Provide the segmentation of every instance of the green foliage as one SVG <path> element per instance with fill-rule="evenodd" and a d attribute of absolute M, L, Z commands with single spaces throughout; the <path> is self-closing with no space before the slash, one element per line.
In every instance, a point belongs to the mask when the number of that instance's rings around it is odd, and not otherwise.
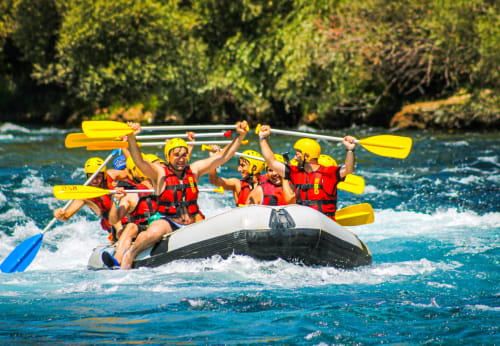
<path fill-rule="evenodd" d="M 37 79 L 46 82 L 52 82 L 64 85 L 74 95 L 85 102 L 106 105 L 119 101 L 126 103 L 138 100 L 145 100 L 151 95 L 161 95 L 167 99 L 173 87 L 178 86 L 180 80 L 184 81 L 183 90 L 190 90 L 200 81 L 193 72 L 193 67 L 200 67 L 198 62 L 204 60 L 203 45 L 188 35 L 197 18 L 187 13 L 179 11 L 174 1 L 168 1 L 163 4 L 153 0 L 139 1 L 123 0 L 115 1 L 97 0 L 99 1 L 81 0 L 72 2 L 64 16 L 57 45 L 57 60 L 46 69 L 39 65 L 35 65 Z"/>
<path fill-rule="evenodd" d="M 498 6 L 489 0 L 357 0 L 186 0 L 6 0 L 0 4 L 0 94 L 7 102 L 0 104 L 0 110 L 25 105 L 17 102 L 27 91 L 32 98 L 24 111 L 32 112 L 35 104 L 40 103 L 39 115 L 64 116 L 65 110 L 77 119 L 87 116 L 143 116 L 152 110 L 157 121 L 169 119 L 192 122 L 236 120 L 243 117 L 255 122 L 266 121 L 289 125 L 304 121 L 320 126 L 347 126 L 355 122 L 387 124 L 391 113 L 402 104 L 418 100 L 430 100 L 454 94 L 458 90 L 499 89 L 499 57 L 500 35 Z M 43 104 L 52 104 L 51 108 L 43 108 Z"/>

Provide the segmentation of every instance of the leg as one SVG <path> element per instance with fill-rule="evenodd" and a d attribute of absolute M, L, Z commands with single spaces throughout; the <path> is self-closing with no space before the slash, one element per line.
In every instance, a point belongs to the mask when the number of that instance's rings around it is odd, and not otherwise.
<path fill-rule="evenodd" d="M 140 252 L 156 243 L 161 240 L 164 235 L 172 232 L 172 228 L 168 222 L 162 219 L 158 219 L 151 224 L 147 229 L 139 234 L 136 239 L 134 243 L 123 255 L 121 265 L 121 269 L 131 269 L 133 262 L 136 257 Z"/>
<path fill-rule="evenodd" d="M 117 247 L 116 252 L 114 257 L 116 258 L 119 263 L 121 263 L 124 251 L 129 248 L 132 242 L 133 238 L 137 236 L 139 230 L 137 225 L 133 223 L 128 223 L 123 230 L 121 235 L 117 243 Z"/>

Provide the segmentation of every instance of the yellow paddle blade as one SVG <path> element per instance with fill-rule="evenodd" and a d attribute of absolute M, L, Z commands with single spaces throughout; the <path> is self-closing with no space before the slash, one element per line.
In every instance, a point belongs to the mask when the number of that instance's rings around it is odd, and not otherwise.
<path fill-rule="evenodd" d="M 218 186 L 220 187 L 213 190 L 214 192 L 218 192 L 222 194 L 224 194 L 225 191 L 224 190 L 223 186 Z"/>
<path fill-rule="evenodd" d="M 389 135 L 377 135 L 360 140 L 357 142 L 361 145 L 367 150 L 378 155 L 383 156 L 402 159 L 406 158 L 409 154 L 411 150 L 412 144 L 412 139 L 408 137 Z"/>
<path fill-rule="evenodd" d="M 374 222 L 374 214 L 373 209 L 369 203 L 361 203 L 363 204 L 358 204 L 347 207 L 341 209 L 336 211 L 335 218 L 336 216 L 336 222 L 342 226 L 354 226 L 368 224 Z"/>
<path fill-rule="evenodd" d="M 78 199 L 87 199 L 101 196 L 109 194 L 110 190 L 90 186 L 80 185 L 58 185 L 53 187 L 53 193 L 56 198 L 61 200 Z"/>
<path fill-rule="evenodd" d="M 106 150 L 121 149 L 128 148 L 128 142 L 124 141 L 103 141 L 103 139 L 99 139 L 99 141 L 93 143 L 89 143 L 86 148 L 88 150 Z M 140 143 L 137 144 L 140 146 Z"/>
<path fill-rule="evenodd" d="M 365 184 L 364 178 L 361 177 L 356 175 L 350 174 L 348 174 L 345 178 L 345 180 L 341 182 L 337 185 L 338 189 L 339 189 L 357 194 L 362 194 L 364 190 Z"/>
<path fill-rule="evenodd" d="M 102 142 L 106 139 L 98 138 L 90 138 L 85 135 L 85 133 L 71 133 L 73 134 L 68 134 L 65 139 L 65 147 L 68 148 L 73 148 L 89 146 L 99 142 Z"/>
<path fill-rule="evenodd" d="M 90 138 L 113 138 L 122 136 L 127 135 L 133 132 L 133 131 L 126 123 L 114 121 L 82 121 L 82 129 L 86 136 Z"/>

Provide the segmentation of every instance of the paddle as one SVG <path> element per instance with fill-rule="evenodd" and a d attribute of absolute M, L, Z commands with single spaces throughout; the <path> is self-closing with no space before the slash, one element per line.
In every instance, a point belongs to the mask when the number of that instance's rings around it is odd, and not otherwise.
<path fill-rule="evenodd" d="M 42 242 L 44 233 L 50 229 L 50 227 L 58 220 L 54 217 L 40 233 L 27 239 L 17 246 L 4 260 L 0 266 L 0 270 L 5 273 L 11 273 L 16 271 L 21 272 L 25 270 L 32 262 L 39 250 Z M 113 151 L 104 161 L 92 176 L 88 178 L 84 185 L 88 185 L 99 174 L 101 170 L 112 158 L 117 152 Z M 72 201 L 68 201 L 66 205 L 61 209 L 65 210 L 69 207 Z"/>
<path fill-rule="evenodd" d="M 341 182 L 337 185 L 337 188 L 345 191 L 350 192 L 357 194 L 362 194 L 364 190 L 365 184 L 364 178 L 352 174 L 348 174 L 345 178 L 345 180 Z M 240 152 L 236 152 L 235 155 L 239 157 L 246 157 L 257 160 L 262 161 L 266 159 L 246 154 Z M 209 150 L 212 148 L 208 145 L 202 145 L 202 150 Z"/>
<path fill-rule="evenodd" d="M 110 140 L 100 139 L 100 141 L 91 143 L 87 146 L 86 150 L 102 150 L 119 149 L 128 148 L 128 142 L 124 141 L 114 141 Z M 205 141 L 187 142 L 188 145 L 211 145 L 215 144 L 220 145 L 226 145 L 232 142 L 228 140 L 215 140 L 213 141 Z M 160 147 L 165 145 L 165 142 L 143 142 L 145 143 L 138 142 L 138 147 L 160 146 Z M 241 144 L 246 144 L 250 141 L 246 140 L 242 140 Z"/>
<path fill-rule="evenodd" d="M 412 140 L 410 137 L 406 137 L 391 135 L 378 135 L 355 141 L 355 143 L 359 144 L 367 150 L 375 154 L 382 156 L 403 159 L 409 155 L 412 145 Z M 275 129 L 271 129 L 271 133 L 310 138 L 327 140 L 328 141 L 336 141 L 340 142 L 343 141 L 343 137 L 337 137 L 313 134 L 304 132 L 291 131 Z M 258 125 L 255 132 L 258 133 L 260 129 L 260 125 Z"/>
<path fill-rule="evenodd" d="M 56 198 L 61 200 L 72 199 L 88 199 L 106 195 L 111 194 L 117 193 L 118 191 L 89 186 L 79 185 L 58 185 L 53 187 L 53 193 Z M 212 192 L 225 193 L 222 186 L 218 188 L 197 189 L 200 192 Z M 134 190 L 124 190 L 125 192 L 130 193 L 154 193 L 153 189 L 138 189 Z"/>
<path fill-rule="evenodd" d="M 73 133 L 67 135 L 65 140 L 65 144 L 66 148 L 70 148 L 83 147 L 97 143 L 105 141 L 111 141 L 111 139 L 95 138 L 90 138 L 83 133 Z M 181 134 L 157 135 L 142 135 L 135 137 L 140 140 L 158 139 L 181 138 L 187 138 L 188 136 L 186 132 Z M 202 133 L 195 133 L 193 138 L 203 138 L 212 137 L 223 136 L 230 139 L 233 131 L 229 130 L 224 132 Z"/>
<path fill-rule="evenodd" d="M 342 226 L 355 226 L 367 224 L 374 222 L 374 214 L 372 206 L 368 203 L 363 203 L 346 207 L 336 211 L 335 217 L 338 224 Z"/>
<path fill-rule="evenodd" d="M 134 131 L 126 124 L 128 123 L 113 121 L 82 121 L 82 128 L 85 134 L 90 138 L 113 138 L 128 135 Z M 236 125 L 178 125 L 174 126 L 145 126 L 140 128 L 144 131 L 159 131 L 182 130 L 198 130 L 221 129 L 234 129 Z"/>

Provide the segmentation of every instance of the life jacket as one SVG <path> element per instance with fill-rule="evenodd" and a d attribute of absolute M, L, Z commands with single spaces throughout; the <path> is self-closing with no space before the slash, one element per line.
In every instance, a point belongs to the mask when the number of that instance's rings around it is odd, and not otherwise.
<path fill-rule="evenodd" d="M 108 220 L 109 211 L 112 205 L 111 195 L 104 195 L 98 197 L 90 198 L 89 201 L 93 202 L 98 208 L 100 212 L 101 218 L 101 225 L 102 229 L 108 231 L 108 232 L 112 230 L 112 226 Z"/>
<path fill-rule="evenodd" d="M 317 171 L 308 173 L 296 166 L 288 165 L 287 172 L 289 176 L 287 178 L 294 184 L 297 201 L 295 203 L 308 206 L 321 212 L 335 220 L 336 205 L 337 201 L 337 185 L 340 180 L 340 167 L 336 166 L 325 167 L 321 166 Z"/>
<path fill-rule="evenodd" d="M 156 211 L 157 207 L 156 196 L 151 193 L 138 193 L 138 202 L 134 210 L 128 214 L 128 221 L 140 225 L 147 224 L 149 217 L 153 215 Z M 142 184 L 133 182 L 132 180 L 127 181 L 135 187 L 133 188 L 144 190 L 149 189 L 148 187 Z"/>
<path fill-rule="evenodd" d="M 246 205 L 246 202 L 248 197 L 250 193 L 253 189 L 253 185 L 251 185 L 245 180 L 240 180 L 240 186 L 241 186 L 237 201 L 236 200 L 236 205 L 238 206 L 242 206 Z"/>
<path fill-rule="evenodd" d="M 277 186 L 268 181 L 259 183 L 263 190 L 263 199 L 262 204 L 265 205 L 287 205 L 287 204 L 284 198 L 282 186 Z"/>
<path fill-rule="evenodd" d="M 180 217 L 181 209 L 186 208 L 189 215 L 194 216 L 197 214 L 201 213 L 197 203 L 198 193 L 199 193 L 195 177 L 189 166 L 186 167 L 181 181 L 179 180 L 175 174 L 170 168 L 170 166 L 164 166 L 165 176 L 165 189 L 157 200 L 157 211 L 167 216 L 174 217 Z"/>

